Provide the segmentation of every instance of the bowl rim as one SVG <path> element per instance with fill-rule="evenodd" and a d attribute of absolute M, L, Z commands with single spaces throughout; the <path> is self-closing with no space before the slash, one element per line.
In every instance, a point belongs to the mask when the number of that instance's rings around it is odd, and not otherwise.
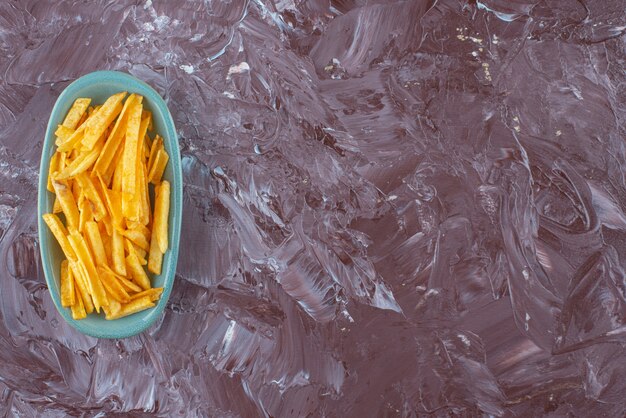
<path fill-rule="evenodd" d="M 57 310 L 66 322 L 81 333 L 97 338 L 118 339 L 130 337 L 141 333 L 161 317 L 172 290 L 175 278 L 178 258 L 182 217 L 182 169 L 178 137 L 173 118 L 163 98 L 147 83 L 125 72 L 106 70 L 100 70 L 83 75 L 65 87 L 55 102 L 49 117 L 42 146 L 37 197 L 37 218 L 39 245 L 43 271 L 50 295 Z M 173 173 L 170 202 L 170 226 L 169 263 L 166 270 L 160 273 L 164 275 L 163 291 L 157 305 L 144 313 L 148 318 L 137 322 L 132 326 L 120 331 L 112 327 L 95 328 L 80 320 L 73 320 L 69 309 L 62 306 L 60 302 L 60 291 L 52 274 L 51 258 L 42 243 L 50 239 L 54 240 L 41 216 L 48 212 L 44 205 L 44 197 L 48 192 L 47 183 L 50 152 L 46 151 L 54 137 L 55 127 L 52 120 L 58 120 L 64 103 L 72 100 L 73 95 L 79 97 L 80 91 L 93 84 L 106 81 L 115 82 L 130 86 L 126 91 L 140 93 L 163 116 L 164 132 L 159 133 L 170 146 L 170 161 Z M 41 237 L 46 233 L 50 236 L 44 241 Z M 111 324 L 116 324 L 114 319 Z"/>

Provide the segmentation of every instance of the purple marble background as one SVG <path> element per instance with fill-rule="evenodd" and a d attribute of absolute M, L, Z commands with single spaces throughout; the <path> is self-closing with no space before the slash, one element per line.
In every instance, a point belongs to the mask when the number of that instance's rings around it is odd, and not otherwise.
<path fill-rule="evenodd" d="M 255 417 L 482 416 L 622 417 L 626 410 L 626 150 L 625 1 L 587 0 L 243 1 L 152 1 L 0 1 L 0 414 L 23 416 L 58 416 L 115 412 L 169 416 Z M 182 246 L 175 288 L 162 320 L 142 335 L 119 341 L 91 339 L 72 330 L 54 310 L 41 269 L 36 228 L 36 186 L 42 139 L 50 111 L 61 90 L 75 78 L 96 69 L 121 69 L 145 80 L 166 98 L 179 130 L 185 180 Z"/>

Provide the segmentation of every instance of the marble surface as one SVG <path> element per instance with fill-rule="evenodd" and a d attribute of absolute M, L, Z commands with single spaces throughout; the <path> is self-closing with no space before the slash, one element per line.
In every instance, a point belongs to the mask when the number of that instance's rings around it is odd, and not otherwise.
<path fill-rule="evenodd" d="M 136 416 L 288 417 L 445 416 L 623 416 L 626 410 L 626 171 L 625 1 L 585 0 L 243 1 L 18 1 L 0 1 L 0 415 L 56 416 L 121 412 Z M 62 89 L 75 78 L 101 68 L 128 72 L 146 81 L 166 98 L 179 130 L 185 180 L 182 246 L 174 291 L 162 319 L 142 335 L 118 341 L 87 338 L 65 324 L 54 308 L 40 266 L 35 216 L 36 186 L 43 133 L 51 108 Z"/>

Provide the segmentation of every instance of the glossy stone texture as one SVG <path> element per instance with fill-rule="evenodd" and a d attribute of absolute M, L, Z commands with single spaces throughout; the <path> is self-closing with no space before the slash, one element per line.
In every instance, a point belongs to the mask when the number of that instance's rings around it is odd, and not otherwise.
<path fill-rule="evenodd" d="M 626 407 L 626 283 L 626 194 L 624 2 L 616 0 L 419 0 L 390 2 L 371 0 L 90 1 L 62 2 L 0 1 L 0 413 L 25 416 L 56 416 L 120 412 L 132 415 L 243 417 L 622 416 Z M 97 340 L 76 332 L 58 315 L 46 286 L 39 257 L 36 208 L 39 159 L 47 119 L 60 92 L 80 75 L 104 69 L 125 71 L 147 82 L 165 99 L 179 131 L 184 185 L 181 245 L 176 280 L 163 316 L 142 335 L 122 340 Z"/>

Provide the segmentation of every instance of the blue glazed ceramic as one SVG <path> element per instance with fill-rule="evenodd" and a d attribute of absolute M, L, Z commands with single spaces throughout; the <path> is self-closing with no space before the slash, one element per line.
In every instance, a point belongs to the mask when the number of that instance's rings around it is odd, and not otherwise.
<path fill-rule="evenodd" d="M 82 333 L 99 338 L 125 338 L 142 332 L 147 328 L 162 314 L 172 289 L 175 276 L 179 247 L 182 212 L 182 176 L 180 155 L 176 130 L 172 117 L 163 99 L 147 84 L 126 73 L 111 71 L 98 71 L 83 76 L 69 85 L 58 98 L 53 108 L 46 131 L 42 153 L 38 191 L 38 223 L 40 246 L 43 267 L 48 287 L 56 308 L 67 322 Z M 54 195 L 47 190 L 47 176 L 51 156 L 54 152 L 55 131 L 76 99 L 80 97 L 92 98 L 92 104 L 102 104 L 109 96 L 122 91 L 139 94 L 144 97 L 143 103 L 145 108 L 152 112 L 154 131 L 163 137 L 166 150 L 170 158 L 163 176 L 171 185 L 171 200 L 169 220 L 169 248 L 164 256 L 161 275 L 153 276 L 153 287 L 165 287 L 160 299 L 155 307 L 120 319 L 107 321 L 102 313 L 98 315 L 94 312 L 81 320 L 73 320 L 70 309 L 61 306 L 60 295 L 60 263 L 64 257 L 59 245 L 43 220 L 41 215 L 52 212 Z"/>

